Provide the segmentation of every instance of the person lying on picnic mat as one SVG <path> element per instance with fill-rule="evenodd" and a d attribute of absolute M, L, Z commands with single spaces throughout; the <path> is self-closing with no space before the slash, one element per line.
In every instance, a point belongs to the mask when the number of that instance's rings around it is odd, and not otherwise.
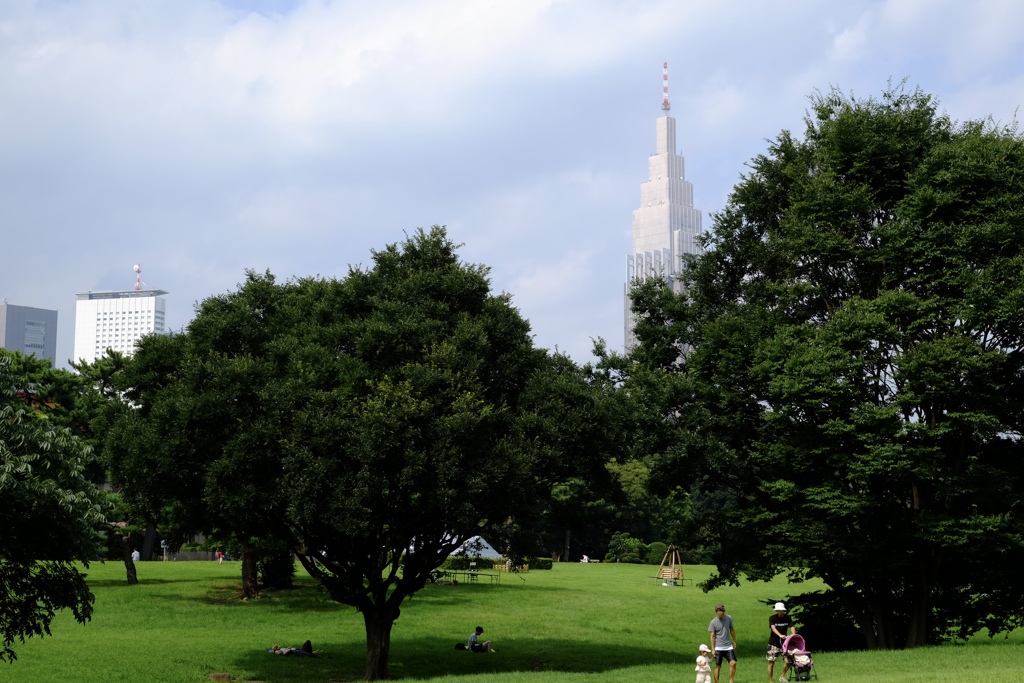
<path fill-rule="evenodd" d="M 268 652 L 278 655 L 315 656 L 310 640 L 306 640 L 300 648 L 297 648 L 288 646 L 284 647 L 275 644 L 272 647 L 267 649 Z"/>

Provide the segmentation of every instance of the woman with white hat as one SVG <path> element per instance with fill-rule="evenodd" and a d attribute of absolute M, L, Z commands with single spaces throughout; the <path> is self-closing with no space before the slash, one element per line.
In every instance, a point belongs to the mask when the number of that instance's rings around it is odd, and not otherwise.
<path fill-rule="evenodd" d="M 782 655 L 782 644 L 787 636 L 797 632 L 783 602 L 777 602 L 774 607 L 775 613 L 769 617 L 770 633 L 766 656 L 768 664 L 768 681 L 772 683 L 773 679 L 775 661 Z M 784 658 L 784 667 L 779 679 L 780 683 L 787 683 L 786 674 L 790 663 Z"/>

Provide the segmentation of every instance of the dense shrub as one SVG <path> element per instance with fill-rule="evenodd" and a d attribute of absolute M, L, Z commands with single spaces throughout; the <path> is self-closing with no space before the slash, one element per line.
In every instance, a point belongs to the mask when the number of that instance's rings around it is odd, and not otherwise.
<path fill-rule="evenodd" d="M 295 574 L 295 557 L 287 544 L 277 540 L 259 540 L 256 545 L 258 554 L 257 567 L 263 588 L 292 588 Z"/>
<path fill-rule="evenodd" d="M 625 532 L 617 532 L 613 534 L 609 544 L 608 552 L 605 558 L 605 562 L 615 562 L 642 563 L 642 557 L 646 547 L 642 540 L 631 537 L 631 535 Z"/>
<path fill-rule="evenodd" d="M 830 591 L 818 591 L 790 597 L 786 602 L 798 626 L 798 631 L 805 638 L 808 645 L 816 651 L 846 651 L 864 649 L 864 637 L 854 625 L 855 621 L 836 594 Z"/>
<path fill-rule="evenodd" d="M 715 553 L 718 548 L 711 548 L 704 546 L 681 550 L 681 556 L 684 564 L 690 564 L 711 565 L 715 564 Z"/>
<path fill-rule="evenodd" d="M 656 541 L 648 545 L 646 549 L 646 563 L 653 565 L 660 565 L 665 558 L 668 546 L 665 543 Z"/>
<path fill-rule="evenodd" d="M 438 569 L 456 571 L 467 571 L 470 567 L 470 562 L 476 562 L 476 569 L 483 571 L 492 570 L 495 564 L 503 564 L 507 562 L 507 558 L 479 558 L 460 556 L 449 556 Z M 551 570 L 554 562 L 549 558 L 528 558 L 523 562 L 529 565 L 529 570 Z"/>
<path fill-rule="evenodd" d="M 466 571 L 470 569 L 470 563 L 475 561 L 477 570 L 491 569 L 494 562 L 499 561 L 492 558 L 491 559 L 465 556 L 449 556 L 442 564 L 440 569 L 456 571 Z"/>

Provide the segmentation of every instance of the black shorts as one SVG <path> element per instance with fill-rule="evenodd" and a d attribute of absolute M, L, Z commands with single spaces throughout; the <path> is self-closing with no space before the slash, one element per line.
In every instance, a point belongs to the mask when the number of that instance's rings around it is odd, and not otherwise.
<path fill-rule="evenodd" d="M 716 665 L 720 666 L 724 660 L 732 662 L 738 661 L 737 660 L 734 648 L 723 651 L 716 651 L 715 656 Z"/>
<path fill-rule="evenodd" d="M 485 651 L 483 644 L 476 642 L 471 645 L 471 652 L 481 653 Z"/>

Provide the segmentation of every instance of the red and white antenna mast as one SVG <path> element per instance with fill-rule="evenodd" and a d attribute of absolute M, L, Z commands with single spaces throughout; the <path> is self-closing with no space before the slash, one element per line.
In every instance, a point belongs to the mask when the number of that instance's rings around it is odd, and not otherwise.
<path fill-rule="evenodd" d="M 666 112 L 670 111 L 670 106 L 668 92 L 668 65 L 666 61 L 663 65 L 663 95 L 662 110 Z"/>
<path fill-rule="evenodd" d="M 146 284 L 141 280 L 141 273 L 142 271 L 140 263 L 133 266 L 133 269 L 136 274 L 136 283 L 134 289 L 137 291 L 142 290 L 142 285 Z"/>

